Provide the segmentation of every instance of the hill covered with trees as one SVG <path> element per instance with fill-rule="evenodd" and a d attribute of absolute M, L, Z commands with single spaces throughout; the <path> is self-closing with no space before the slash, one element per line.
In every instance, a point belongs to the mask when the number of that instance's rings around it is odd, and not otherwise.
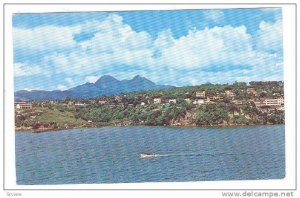
<path fill-rule="evenodd" d="M 26 128 L 30 129 L 51 128 L 62 129 L 66 128 L 83 127 L 120 126 L 146 125 L 155 126 L 218 126 L 272 124 L 284 124 L 284 86 L 282 81 L 270 81 L 268 82 L 251 82 L 248 84 L 241 82 L 236 82 L 232 84 L 205 84 L 197 86 L 189 86 L 170 89 L 143 91 L 108 96 L 104 96 L 88 99 L 77 99 L 67 98 L 63 100 L 53 100 L 33 101 L 30 109 L 16 109 L 16 125 L 18 129 Z"/>

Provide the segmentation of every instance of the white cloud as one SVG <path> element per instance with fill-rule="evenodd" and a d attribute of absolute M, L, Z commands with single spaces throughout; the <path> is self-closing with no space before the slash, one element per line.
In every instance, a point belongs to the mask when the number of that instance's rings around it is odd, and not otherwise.
<path fill-rule="evenodd" d="M 25 88 L 23 90 L 30 91 L 34 90 L 30 88 Z"/>
<path fill-rule="evenodd" d="M 101 76 L 87 76 L 85 79 L 85 81 L 91 83 L 95 83 L 100 77 Z"/>
<path fill-rule="evenodd" d="M 219 10 L 208 10 L 204 12 L 204 17 L 208 20 L 210 20 L 216 23 L 219 22 L 220 22 L 224 19 L 224 15 L 223 11 Z"/>
<path fill-rule="evenodd" d="M 49 42 L 54 41 L 47 47 L 54 48 L 60 48 L 60 45 L 65 45 L 61 47 L 70 48 L 65 52 L 48 53 L 43 59 L 40 65 L 44 68 L 51 68 L 54 74 L 58 74 L 63 73 L 69 76 L 75 75 L 80 76 L 88 76 L 84 79 L 89 82 L 94 82 L 100 77 L 96 74 L 109 73 L 115 76 L 122 76 L 139 74 L 147 77 L 157 82 L 164 82 L 164 84 L 187 83 L 195 84 L 200 82 L 205 83 L 208 77 L 216 82 L 224 80 L 244 79 L 265 78 L 268 76 L 280 76 L 282 57 L 273 53 L 269 53 L 270 49 L 279 51 L 282 47 L 282 29 L 281 20 L 274 23 L 261 22 L 257 37 L 254 37 L 248 33 L 245 26 L 234 27 L 230 26 L 208 28 L 201 30 L 194 29 L 189 31 L 188 34 L 179 38 L 174 38 L 171 31 L 167 30 L 160 32 L 156 38 L 152 38 L 147 32 L 136 32 L 128 25 L 124 23 L 122 17 L 115 15 L 111 15 L 103 21 L 98 21 L 90 22 L 76 26 L 52 28 L 55 32 L 55 39 L 49 38 Z M 28 36 L 31 43 L 37 43 L 37 46 L 27 46 L 28 42 L 19 45 L 19 47 L 39 50 L 45 48 L 47 41 L 40 39 L 42 30 L 29 30 L 38 37 L 36 42 L 33 36 Z M 94 36 L 88 40 L 76 43 L 73 39 L 73 34 L 82 32 L 94 32 Z M 223 11 L 207 12 L 207 16 L 211 21 L 223 18 Z M 68 87 L 75 84 L 72 78 L 65 78 Z M 62 35 L 66 35 L 66 43 L 58 44 Z M 51 28 L 47 27 L 40 27 L 48 33 Z M 217 70 L 213 74 L 209 71 L 215 68 L 220 71 L 217 75 Z M 248 66 L 248 69 L 236 69 L 240 66 Z M 27 38 L 24 32 L 22 38 Z M 252 47 L 256 43 L 257 49 Z M 162 75 L 169 77 L 162 79 Z M 67 88 L 65 87 L 60 86 L 61 89 Z"/>
<path fill-rule="evenodd" d="M 79 74 L 85 72 L 85 73 L 98 72 L 115 64 L 132 65 L 136 67 L 144 67 L 156 69 L 158 66 L 195 68 L 198 69 L 213 64 L 217 64 L 221 62 L 224 64 L 233 64 L 245 63 L 245 60 L 252 56 L 251 51 L 252 47 L 251 42 L 251 36 L 246 31 L 245 26 L 237 27 L 226 26 L 224 27 L 217 27 L 209 29 L 189 31 L 189 34 L 178 39 L 173 38 L 170 31 L 161 32 L 156 39 L 151 42 L 149 36 L 145 36 L 145 33 L 137 33 L 125 26 L 118 24 L 120 28 L 115 30 L 121 33 L 123 28 L 128 29 L 125 38 L 114 32 L 107 34 L 100 33 L 90 40 L 81 43 L 82 50 L 77 50 L 67 55 L 55 54 L 47 57 L 47 62 L 57 66 L 56 72 L 66 72 Z M 137 45 L 132 43 L 128 35 L 135 35 Z M 159 52 L 161 56 L 155 57 L 155 52 Z M 115 38 L 113 35 L 117 35 Z"/>
<path fill-rule="evenodd" d="M 14 48 L 19 49 L 27 50 L 44 51 L 52 51 L 75 47 L 76 43 L 73 39 L 73 35 L 80 31 L 80 27 L 76 26 L 76 27 L 43 26 L 42 27 L 38 27 L 31 29 L 13 28 L 13 38 Z"/>
<path fill-rule="evenodd" d="M 102 23 L 94 24 L 99 26 L 94 28 L 97 29 L 97 33 L 95 33 L 93 38 L 84 42 L 80 43 L 82 49 L 87 50 L 92 53 L 111 53 L 117 50 L 121 49 L 136 50 L 148 48 L 151 46 L 151 37 L 148 33 L 144 31 L 140 32 L 135 32 L 129 25 L 122 23 L 122 17 L 116 15 L 112 15 L 108 17 Z"/>
<path fill-rule="evenodd" d="M 256 45 L 259 50 L 275 52 L 282 51 L 283 45 L 283 37 L 282 26 L 282 22 L 283 21 L 279 20 L 274 23 L 268 23 L 264 21 L 260 23 L 259 28 L 260 28 L 257 35 Z"/>
<path fill-rule="evenodd" d="M 16 77 L 25 76 L 29 76 L 38 74 L 42 73 L 42 71 L 41 67 L 38 66 L 34 64 L 20 63 L 15 63 L 14 66 L 14 74 Z"/>
<path fill-rule="evenodd" d="M 245 63 L 245 59 L 251 55 L 251 36 L 247 34 L 245 26 L 237 27 L 226 26 L 224 27 L 217 27 L 209 29 L 199 30 L 190 31 L 188 35 L 175 40 L 173 46 L 161 50 L 162 54 L 160 58 L 156 61 L 161 61 L 160 65 L 167 65 L 171 67 L 184 68 L 191 68 L 198 69 L 212 65 L 219 64 L 236 64 Z"/>
<path fill-rule="evenodd" d="M 42 62 L 44 66 L 48 68 L 52 68 L 53 73 L 57 74 L 62 73 L 64 73 L 68 75 L 79 74 L 83 74 L 87 72 L 91 69 L 95 70 L 97 68 L 91 66 L 91 61 L 93 61 L 93 59 L 87 55 L 85 55 L 85 52 L 79 52 L 75 50 L 73 52 L 65 54 L 66 53 L 54 53 L 50 55 L 47 55 L 44 57 Z"/>
<path fill-rule="evenodd" d="M 72 78 L 71 77 L 67 77 L 65 80 L 66 80 L 68 84 L 74 84 L 74 82 Z"/>
<path fill-rule="evenodd" d="M 65 85 L 59 84 L 56 89 L 57 90 L 61 90 L 62 91 L 67 90 L 67 87 Z"/>
<path fill-rule="evenodd" d="M 155 48 L 159 49 L 168 48 L 174 45 L 175 40 L 172 35 L 172 33 L 170 29 L 163 31 L 159 33 L 157 38 L 155 39 L 154 44 Z"/>

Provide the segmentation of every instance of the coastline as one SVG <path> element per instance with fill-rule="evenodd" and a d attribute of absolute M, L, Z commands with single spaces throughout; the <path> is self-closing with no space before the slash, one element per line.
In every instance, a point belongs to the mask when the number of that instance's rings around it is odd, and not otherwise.
<path fill-rule="evenodd" d="M 53 131 L 57 132 L 65 130 L 73 129 L 77 129 L 96 128 L 115 127 L 125 127 L 144 126 L 149 126 L 151 125 L 136 125 L 116 126 L 111 126 L 107 125 L 109 126 L 104 126 L 86 127 L 88 126 L 83 127 L 63 128 L 50 128 L 34 129 L 31 127 L 17 127 L 15 128 L 15 132 L 24 132 L 41 133 Z M 153 127 L 159 127 L 178 128 L 229 128 L 255 126 L 262 126 L 281 125 L 286 125 L 284 124 L 273 124 L 267 123 L 269 124 L 242 124 L 218 125 L 204 125 L 200 126 L 190 125 L 185 125 L 181 126 L 175 125 L 161 125 L 151 126 Z"/>

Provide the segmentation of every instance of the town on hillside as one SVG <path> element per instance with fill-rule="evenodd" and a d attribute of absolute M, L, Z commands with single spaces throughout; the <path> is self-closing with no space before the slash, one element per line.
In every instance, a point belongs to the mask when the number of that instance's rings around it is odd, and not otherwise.
<path fill-rule="evenodd" d="M 284 124 L 284 83 L 281 81 L 253 81 L 248 84 L 243 82 L 236 82 L 232 84 L 211 84 L 209 83 L 197 86 L 177 87 L 173 89 L 161 90 L 153 90 L 99 97 L 87 99 L 79 99 L 67 98 L 63 100 L 50 100 L 19 102 L 15 102 L 15 122 L 17 130 L 30 130 L 41 131 L 48 130 L 87 127 L 118 126 L 133 126 L 138 125 L 161 126 L 224 126 L 247 125 L 274 124 Z"/>

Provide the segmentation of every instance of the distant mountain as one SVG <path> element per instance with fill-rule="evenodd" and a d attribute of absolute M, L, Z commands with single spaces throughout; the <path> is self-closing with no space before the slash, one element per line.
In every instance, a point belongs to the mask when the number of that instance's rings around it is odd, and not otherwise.
<path fill-rule="evenodd" d="M 138 75 L 133 78 L 134 79 L 128 80 L 118 80 L 110 75 L 105 75 L 100 78 L 94 83 L 86 83 L 69 89 L 64 91 L 57 90 L 51 91 L 36 90 L 30 91 L 22 90 L 15 92 L 15 100 L 18 101 L 44 100 L 59 100 L 67 98 L 81 99 L 90 98 L 101 96 L 106 96 L 137 91 L 155 90 L 162 89 L 171 89 L 176 87 L 168 85 L 157 85 L 153 82 L 145 78 Z"/>

